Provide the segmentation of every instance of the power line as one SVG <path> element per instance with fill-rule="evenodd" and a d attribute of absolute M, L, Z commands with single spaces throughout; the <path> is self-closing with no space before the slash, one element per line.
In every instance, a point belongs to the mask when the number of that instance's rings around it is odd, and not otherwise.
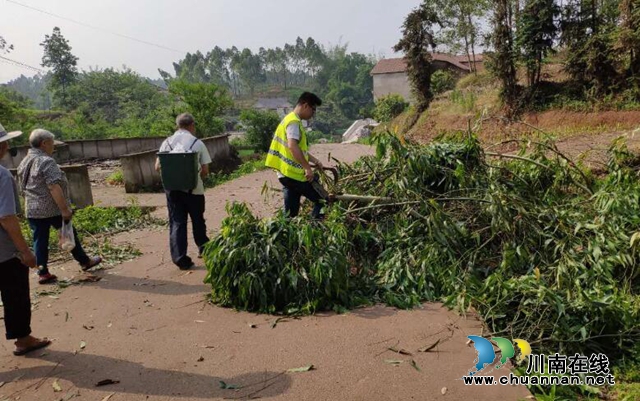
<path fill-rule="evenodd" d="M 104 32 L 120 37 L 151 46 L 170 51 L 183 54 L 189 53 L 187 51 L 175 49 L 165 46 L 150 42 L 126 35 L 122 34 L 102 28 L 87 24 L 83 22 L 62 16 L 40 9 L 12 0 L 5 0 L 8 2 L 29 9 L 51 16 L 58 18 L 95 30 Z"/>
<path fill-rule="evenodd" d="M 23 63 L 19 61 L 10 59 L 3 56 L 0 56 L 0 61 L 4 62 L 4 63 L 28 69 L 41 73 L 46 73 L 45 71 L 36 67 L 31 66 L 27 64 Z"/>

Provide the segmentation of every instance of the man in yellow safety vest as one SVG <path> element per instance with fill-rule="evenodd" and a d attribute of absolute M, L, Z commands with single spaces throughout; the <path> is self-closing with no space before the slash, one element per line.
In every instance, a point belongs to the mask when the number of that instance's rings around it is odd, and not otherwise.
<path fill-rule="evenodd" d="M 314 202 L 312 217 L 317 219 L 321 218 L 320 212 L 322 207 L 321 197 L 314 189 L 311 182 L 318 177 L 314 175 L 310 162 L 314 163 L 318 168 L 322 168 L 322 163 L 308 152 L 307 133 L 301 121 L 311 119 L 322 102 L 318 96 L 312 93 L 304 92 L 299 98 L 294 110 L 283 118 L 277 129 L 272 140 L 265 164 L 277 171 L 279 179 L 284 188 L 284 202 L 285 212 L 291 217 L 297 216 L 299 212 L 301 196 L 305 196 L 309 200 Z"/>

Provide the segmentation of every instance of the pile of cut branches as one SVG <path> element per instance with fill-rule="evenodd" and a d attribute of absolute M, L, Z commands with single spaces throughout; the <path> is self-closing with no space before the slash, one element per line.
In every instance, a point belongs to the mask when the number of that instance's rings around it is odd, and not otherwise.
<path fill-rule="evenodd" d="M 597 178 L 561 154 L 552 142 L 522 142 L 519 154 L 497 155 L 485 153 L 474 136 L 463 134 L 422 147 L 389 133 L 375 137 L 377 156 L 364 157 L 352 165 L 339 165 L 342 179 L 333 191 L 358 195 L 374 195 L 385 202 L 340 201 L 331 206 L 326 220 L 320 223 L 303 218 L 287 219 L 280 215 L 263 221 L 254 217 L 245 205 L 233 204 L 219 234 L 206 248 L 207 282 L 212 285 L 212 298 L 217 303 L 246 310 L 273 313 L 295 313 L 346 308 L 378 301 L 406 309 L 427 301 L 441 301 L 463 313 L 471 308 L 477 311 L 494 334 L 514 338 L 526 338 L 539 349 L 568 354 L 575 352 L 608 352 L 611 356 L 639 341 L 640 335 L 640 183 L 631 156 L 620 142 L 611 149 L 607 175 Z"/>

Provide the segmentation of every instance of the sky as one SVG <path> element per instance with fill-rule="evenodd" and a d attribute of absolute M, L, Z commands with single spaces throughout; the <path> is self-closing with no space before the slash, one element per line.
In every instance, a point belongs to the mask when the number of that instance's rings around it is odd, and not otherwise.
<path fill-rule="evenodd" d="M 125 66 L 151 78 L 159 78 L 158 67 L 173 73 L 172 62 L 179 60 L 188 52 L 207 52 L 216 46 L 246 48 L 256 51 L 261 47 L 272 48 L 294 42 L 299 35 L 304 39 L 310 36 L 324 46 L 349 43 L 348 50 L 386 57 L 394 57 L 392 47 L 400 39 L 402 22 L 407 15 L 421 0 L 322 0 L 312 1 L 270 0 L 0 0 L 0 36 L 13 45 L 15 50 L 0 56 L 41 69 L 42 48 L 39 44 L 57 25 L 72 47 L 72 53 L 79 58 L 78 67 L 82 69 L 114 67 L 120 69 Z M 9 64 L 0 57 L 0 84 L 22 75 L 35 75 L 33 70 Z M 76 21 L 100 29 L 94 29 L 68 20 Z M 40 9 L 48 14 L 31 9 Z"/>

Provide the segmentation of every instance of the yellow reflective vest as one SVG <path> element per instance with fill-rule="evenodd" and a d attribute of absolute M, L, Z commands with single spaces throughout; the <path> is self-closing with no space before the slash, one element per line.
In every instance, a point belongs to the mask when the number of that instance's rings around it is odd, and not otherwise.
<path fill-rule="evenodd" d="M 288 142 L 286 134 L 286 128 L 291 124 L 299 124 L 300 134 L 299 146 L 303 153 L 306 161 L 308 161 L 308 147 L 306 133 L 301 120 L 293 111 L 282 120 L 277 129 L 272 140 L 267 156 L 265 165 L 277 170 L 286 177 L 303 182 L 306 181 L 304 169 L 294 158 L 288 146 Z"/>

